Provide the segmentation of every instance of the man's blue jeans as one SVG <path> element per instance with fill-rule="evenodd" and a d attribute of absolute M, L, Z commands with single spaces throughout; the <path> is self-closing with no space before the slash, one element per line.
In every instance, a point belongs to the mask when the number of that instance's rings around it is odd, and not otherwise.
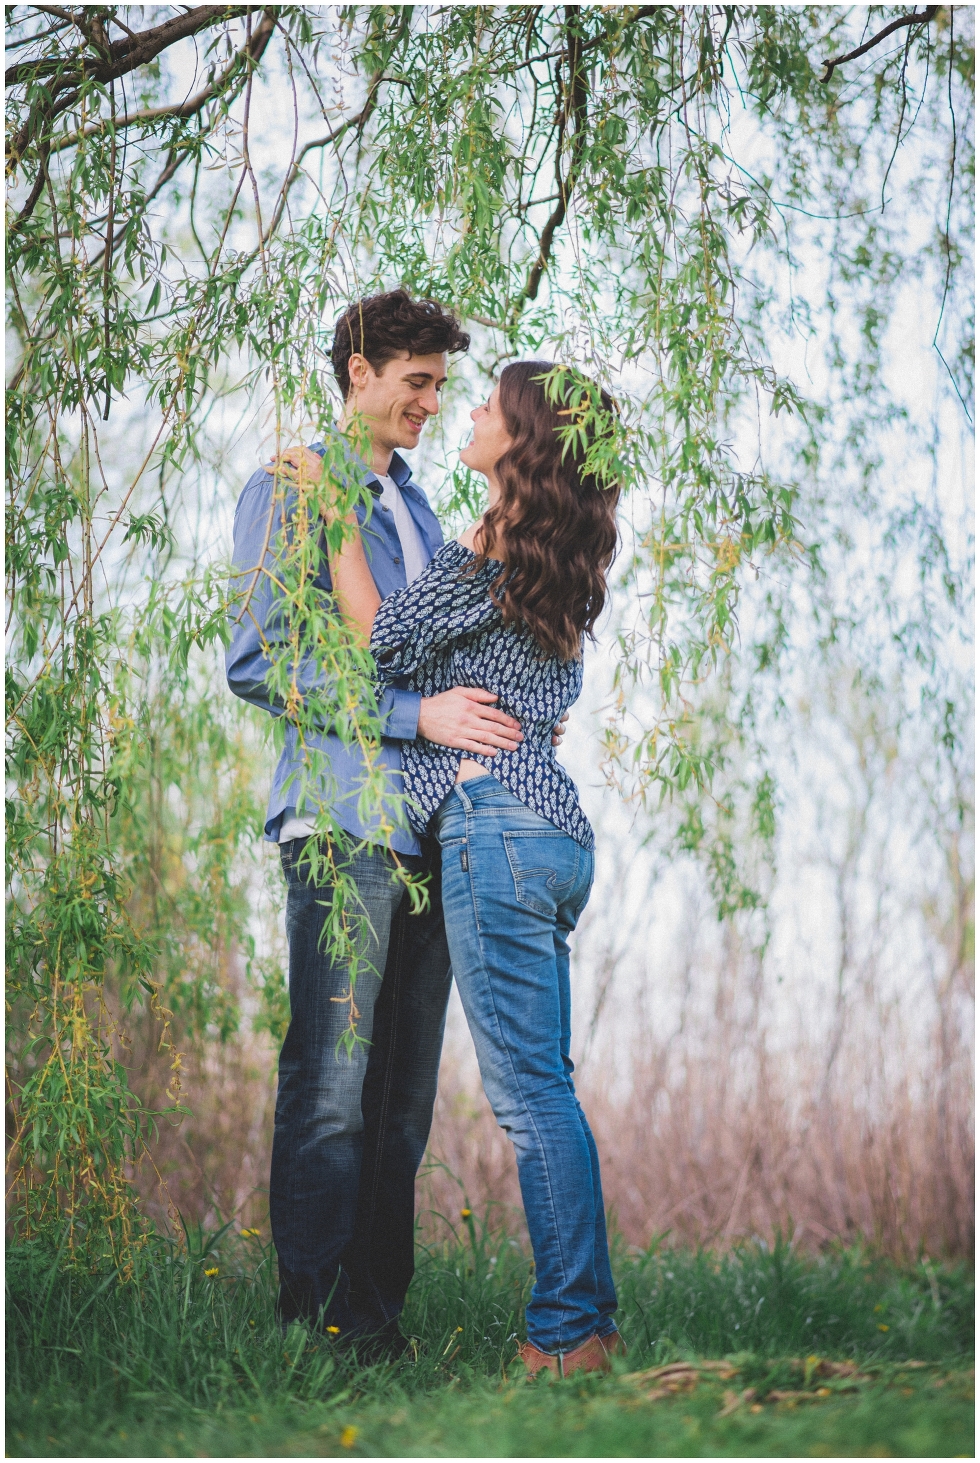
<path fill-rule="evenodd" d="M 476 1049 L 485 1090 L 498 1122 L 513 1142 L 537 1276 L 527 1310 L 527 1340 L 549 1354 L 572 1350 L 594 1333 L 610 1335 L 617 1302 L 609 1262 L 598 1157 L 593 1137 L 574 1090 L 570 1055 L 569 937 L 588 899 L 593 875 L 593 853 L 527 808 L 490 775 L 460 782 L 435 815 L 434 824 L 443 855 L 443 902 L 454 975 Z"/>
<path fill-rule="evenodd" d="M 292 840 L 280 848 L 287 889 L 286 924 L 289 947 L 290 1023 L 280 1056 L 270 1188 L 272 1234 L 279 1260 L 279 1317 L 283 1324 L 297 1318 L 339 1327 L 344 1335 L 375 1331 L 400 1313 L 414 1269 L 414 1184 L 430 1131 L 451 975 L 441 905 L 438 844 L 427 839 L 421 858 L 402 858 L 410 868 L 430 873 L 428 911 L 415 915 L 392 873 L 392 856 L 379 847 L 357 853 L 351 868 L 373 934 L 365 932 L 364 957 L 383 978 L 362 967 L 355 986 L 359 1033 L 370 1045 L 358 1044 L 351 1058 L 336 1045 L 348 1024 L 348 970 L 323 951 L 321 936 L 331 905 L 331 888 L 317 887 L 299 856 L 307 840 Z"/>

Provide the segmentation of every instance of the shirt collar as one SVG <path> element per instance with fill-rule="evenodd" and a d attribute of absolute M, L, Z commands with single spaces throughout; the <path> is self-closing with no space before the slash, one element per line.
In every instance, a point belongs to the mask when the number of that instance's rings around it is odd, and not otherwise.
<path fill-rule="evenodd" d="M 414 487 L 411 468 L 398 453 L 394 451 L 387 476 L 391 478 L 400 489 L 409 486 Z M 362 480 L 375 497 L 380 496 L 382 489 L 376 472 L 350 449 L 348 455 L 352 465 L 356 462 L 362 474 Z M 346 441 L 342 434 L 334 427 L 328 429 L 331 437 Z"/>
<path fill-rule="evenodd" d="M 405 486 L 411 481 L 412 474 L 410 466 L 395 452 L 392 456 L 388 474 L 400 489 Z"/>

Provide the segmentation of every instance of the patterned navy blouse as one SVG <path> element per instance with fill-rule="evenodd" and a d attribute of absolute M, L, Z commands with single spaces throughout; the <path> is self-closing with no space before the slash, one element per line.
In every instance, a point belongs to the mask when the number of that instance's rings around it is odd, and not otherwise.
<path fill-rule="evenodd" d="M 437 745 L 421 737 L 402 743 L 402 767 L 407 791 L 417 808 L 408 802 L 409 822 L 418 833 L 425 833 L 429 820 L 454 787 L 460 762 L 464 757 L 482 764 L 522 803 L 591 850 L 595 835 L 579 803 L 576 785 L 556 760 L 550 740 L 556 723 L 579 696 L 582 685 L 582 660 L 566 662 L 554 656 L 543 660 L 534 638 L 524 626 L 504 628 L 500 609 L 492 603 L 488 590 L 504 566 L 490 559 L 476 574 L 461 572 L 473 564 L 474 554 L 456 541 L 445 543 L 414 582 L 383 599 L 374 621 L 371 645 L 378 667 L 380 690 L 402 675 L 410 688 L 427 698 L 458 686 L 482 688 L 497 693 L 499 709 L 519 720 L 525 738 L 516 751 L 500 750 L 493 759 Z"/>

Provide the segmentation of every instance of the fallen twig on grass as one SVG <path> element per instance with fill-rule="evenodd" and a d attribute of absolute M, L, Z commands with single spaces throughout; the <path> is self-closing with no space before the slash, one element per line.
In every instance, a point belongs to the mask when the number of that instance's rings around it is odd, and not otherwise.
<path fill-rule="evenodd" d="M 822 1400 L 838 1393 L 855 1391 L 873 1379 L 853 1361 L 833 1361 L 812 1356 L 807 1358 L 788 1358 L 780 1364 L 803 1374 L 805 1386 L 801 1389 L 772 1388 L 763 1397 L 757 1388 L 749 1387 L 740 1392 L 725 1390 L 721 1417 L 730 1415 L 745 1404 L 754 1404 L 757 1410 L 764 1403 L 794 1402 L 802 1400 Z M 723 1360 L 680 1361 L 624 1375 L 620 1380 L 641 1391 L 642 1399 L 648 1402 L 665 1400 L 682 1392 L 692 1391 L 704 1377 L 719 1381 L 730 1381 L 746 1368 L 744 1364 Z M 832 1382 L 831 1386 L 812 1387 L 808 1384 L 818 1379 Z"/>
<path fill-rule="evenodd" d="M 723 1395 L 724 1406 L 718 1416 L 725 1417 L 730 1415 L 744 1405 L 755 1402 L 757 1395 L 756 1388 L 746 1388 L 741 1394 L 728 1390 Z"/>
<path fill-rule="evenodd" d="M 727 1360 L 701 1360 L 693 1362 L 677 1362 L 624 1375 L 621 1380 L 632 1384 L 659 1381 L 666 1381 L 670 1378 L 679 1378 L 689 1374 L 695 1377 L 702 1372 L 716 1373 L 720 1380 L 727 1380 L 736 1375 L 739 1367 Z"/>
<path fill-rule="evenodd" d="M 796 1358 L 788 1358 L 786 1364 L 796 1370 L 802 1370 L 807 1377 L 815 1377 L 841 1379 L 852 1378 L 858 1381 L 870 1380 L 854 1361 L 836 1362 L 820 1358 L 811 1357 L 806 1359 Z M 927 1365 L 924 1363 L 915 1363 L 915 1365 Z"/>
<path fill-rule="evenodd" d="M 697 1384 L 702 1373 L 714 1374 L 720 1380 L 729 1380 L 737 1374 L 737 1369 L 732 1363 L 725 1361 L 700 1361 L 696 1362 L 678 1362 L 625 1375 L 621 1380 L 633 1386 L 651 1386 L 643 1395 L 646 1401 L 659 1401 L 680 1392 L 692 1390 Z"/>

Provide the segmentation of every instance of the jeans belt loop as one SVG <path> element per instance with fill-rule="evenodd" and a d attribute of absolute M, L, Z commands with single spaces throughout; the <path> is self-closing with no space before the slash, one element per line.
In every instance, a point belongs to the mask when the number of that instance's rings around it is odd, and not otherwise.
<path fill-rule="evenodd" d="M 454 785 L 454 789 L 461 801 L 467 814 L 473 813 L 473 804 L 471 800 L 464 790 L 465 786 L 465 780 L 462 782 L 458 782 Z"/>

